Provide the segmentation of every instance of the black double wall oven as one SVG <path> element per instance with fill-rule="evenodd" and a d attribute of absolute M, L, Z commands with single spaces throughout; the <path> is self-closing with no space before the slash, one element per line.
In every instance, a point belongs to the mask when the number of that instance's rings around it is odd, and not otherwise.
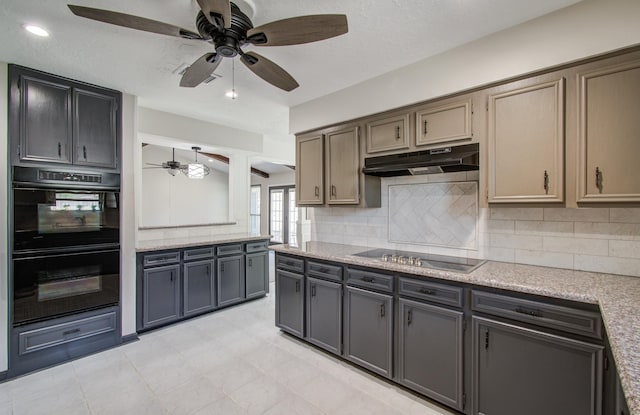
<path fill-rule="evenodd" d="M 12 257 L 13 279 L 13 326 L 16 327 L 119 304 L 120 278 L 120 249 L 119 245 L 120 223 L 120 175 L 115 173 L 92 173 L 67 171 L 53 167 L 17 167 L 13 168 L 12 200 L 13 204 L 13 253 Z"/>

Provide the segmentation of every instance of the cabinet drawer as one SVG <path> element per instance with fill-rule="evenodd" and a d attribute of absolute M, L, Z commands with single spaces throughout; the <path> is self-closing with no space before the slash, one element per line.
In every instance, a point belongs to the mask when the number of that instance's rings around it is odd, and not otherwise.
<path fill-rule="evenodd" d="M 585 310 L 581 310 L 537 301 L 521 299 L 498 294 L 475 291 L 472 294 L 472 306 L 473 310 L 554 329 L 600 339 L 602 338 L 602 322 L 599 313 Z"/>
<path fill-rule="evenodd" d="M 401 277 L 399 280 L 399 295 L 408 296 L 455 307 L 462 307 L 463 303 L 463 289 L 460 287 L 456 287 L 425 281 Z"/>
<path fill-rule="evenodd" d="M 19 354 L 22 355 L 57 346 L 63 344 L 79 340 L 109 332 L 115 331 L 117 326 L 116 315 L 115 311 L 104 314 L 64 323 L 48 327 L 41 328 L 23 332 L 19 334 Z"/>
<path fill-rule="evenodd" d="M 214 256 L 214 247 L 205 247 L 203 248 L 197 248 L 184 250 L 183 254 L 183 258 L 185 261 L 189 260 L 206 259 L 210 258 Z"/>
<path fill-rule="evenodd" d="M 241 244 L 232 244 L 228 245 L 216 246 L 217 254 L 217 256 L 221 256 L 237 254 L 242 254 L 243 252 L 243 245 Z"/>
<path fill-rule="evenodd" d="M 153 254 L 144 255 L 143 265 L 146 267 L 149 266 L 162 265 L 176 263 L 180 261 L 180 254 L 179 250 L 174 252 L 167 252 L 163 253 Z"/>
<path fill-rule="evenodd" d="M 280 269 L 290 270 L 295 272 L 304 273 L 304 260 L 278 254 L 276 257 L 276 267 Z"/>
<path fill-rule="evenodd" d="M 375 273 L 368 271 L 349 269 L 347 283 L 351 285 L 387 292 L 393 292 L 393 276 Z"/>
<path fill-rule="evenodd" d="M 322 262 L 308 261 L 308 275 L 333 280 L 338 281 L 342 281 L 343 272 L 343 268 L 340 266 L 327 264 Z"/>
<path fill-rule="evenodd" d="M 246 245 L 246 252 L 249 253 L 262 251 L 267 250 L 269 245 L 269 241 L 257 241 L 255 242 L 248 242 Z"/>

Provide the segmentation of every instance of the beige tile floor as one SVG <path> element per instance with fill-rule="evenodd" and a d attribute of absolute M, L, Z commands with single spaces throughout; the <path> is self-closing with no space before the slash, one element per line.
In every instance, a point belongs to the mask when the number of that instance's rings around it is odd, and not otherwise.
<path fill-rule="evenodd" d="M 222 414 L 313 415 L 317 414 L 418 415 L 439 415 L 451 413 L 312 347 L 280 332 L 274 325 L 274 295 L 141 335 L 140 340 L 113 349 L 0 384 L 0 414 L 96 414 Z"/>

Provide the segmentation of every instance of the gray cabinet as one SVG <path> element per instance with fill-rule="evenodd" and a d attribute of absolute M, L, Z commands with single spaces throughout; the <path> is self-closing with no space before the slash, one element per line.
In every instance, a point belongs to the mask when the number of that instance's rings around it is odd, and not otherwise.
<path fill-rule="evenodd" d="M 571 415 L 601 415 L 602 393 L 602 359 L 603 347 L 566 337 L 475 316 L 473 320 L 473 352 L 474 414 L 501 415 Z"/>
<path fill-rule="evenodd" d="M 318 278 L 308 277 L 306 287 L 306 328 L 307 340 L 311 343 L 328 350 L 336 354 L 341 354 L 342 338 L 342 285 L 339 283 L 327 281 Z"/>
<path fill-rule="evenodd" d="M 249 299 L 265 295 L 268 291 L 268 251 L 263 251 L 265 252 L 248 253 L 245 258 L 246 280 L 246 299 Z"/>
<path fill-rule="evenodd" d="M 218 258 L 217 271 L 217 299 L 219 307 L 235 304 L 244 300 L 245 293 L 244 263 L 242 254 L 231 256 Z"/>
<path fill-rule="evenodd" d="M 45 77 L 41 78 L 25 74 L 19 76 L 19 82 L 15 85 L 19 87 L 19 98 L 16 100 L 19 106 L 16 119 L 19 132 L 19 145 L 17 150 L 20 160 L 54 163 L 71 163 L 72 114 L 71 107 L 72 90 L 71 86 L 57 81 L 53 78 Z"/>
<path fill-rule="evenodd" d="M 10 96 L 9 101 L 9 126 L 11 145 L 16 150 L 11 152 L 13 164 L 30 164 L 34 162 L 60 163 L 117 170 L 120 133 L 120 114 L 119 103 L 122 97 L 119 92 L 94 86 L 14 65 L 9 65 Z"/>
<path fill-rule="evenodd" d="M 393 296 L 347 286 L 346 291 L 345 324 L 345 335 L 344 354 L 348 359 L 370 370 L 386 377 L 392 377 L 393 308 Z"/>
<path fill-rule="evenodd" d="M 180 268 L 179 264 L 156 267 L 155 268 L 145 269 L 143 275 L 143 324 L 145 328 L 168 323 L 179 318 L 180 314 Z"/>
<path fill-rule="evenodd" d="M 462 312 L 406 299 L 399 298 L 398 339 L 398 359 L 397 378 L 400 383 L 414 390 L 459 410 L 463 410 L 463 323 L 464 317 Z"/>
<path fill-rule="evenodd" d="M 117 135 L 116 128 L 116 119 L 117 103 L 116 98 L 111 94 L 103 94 L 96 91 L 74 88 L 73 97 L 74 106 L 73 110 L 74 128 L 74 164 L 86 166 L 109 168 L 116 168 L 116 157 L 117 153 L 116 140 Z"/>
<path fill-rule="evenodd" d="M 183 266 L 183 315 L 188 316 L 208 311 L 214 308 L 216 304 L 215 289 L 214 266 L 214 259 L 204 260 L 185 263 Z"/>
<path fill-rule="evenodd" d="M 276 290 L 275 318 L 276 326 L 289 333 L 299 337 L 304 337 L 304 275 L 280 269 L 277 269 L 275 278 Z"/>

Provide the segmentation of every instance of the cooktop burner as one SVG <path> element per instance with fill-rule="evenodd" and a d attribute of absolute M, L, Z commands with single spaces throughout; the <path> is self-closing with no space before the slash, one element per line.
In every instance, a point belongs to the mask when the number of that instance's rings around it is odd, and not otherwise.
<path fill-rule="evenodd" d="M 466 273 L 468 274 L 486 262 L 483 260 L 457 257 L 402 251 L 383 249 L 374 249 L 354 254 L 355 256 L 364 257 L 385 262 L 390 262 L 414 266 Z"/>

